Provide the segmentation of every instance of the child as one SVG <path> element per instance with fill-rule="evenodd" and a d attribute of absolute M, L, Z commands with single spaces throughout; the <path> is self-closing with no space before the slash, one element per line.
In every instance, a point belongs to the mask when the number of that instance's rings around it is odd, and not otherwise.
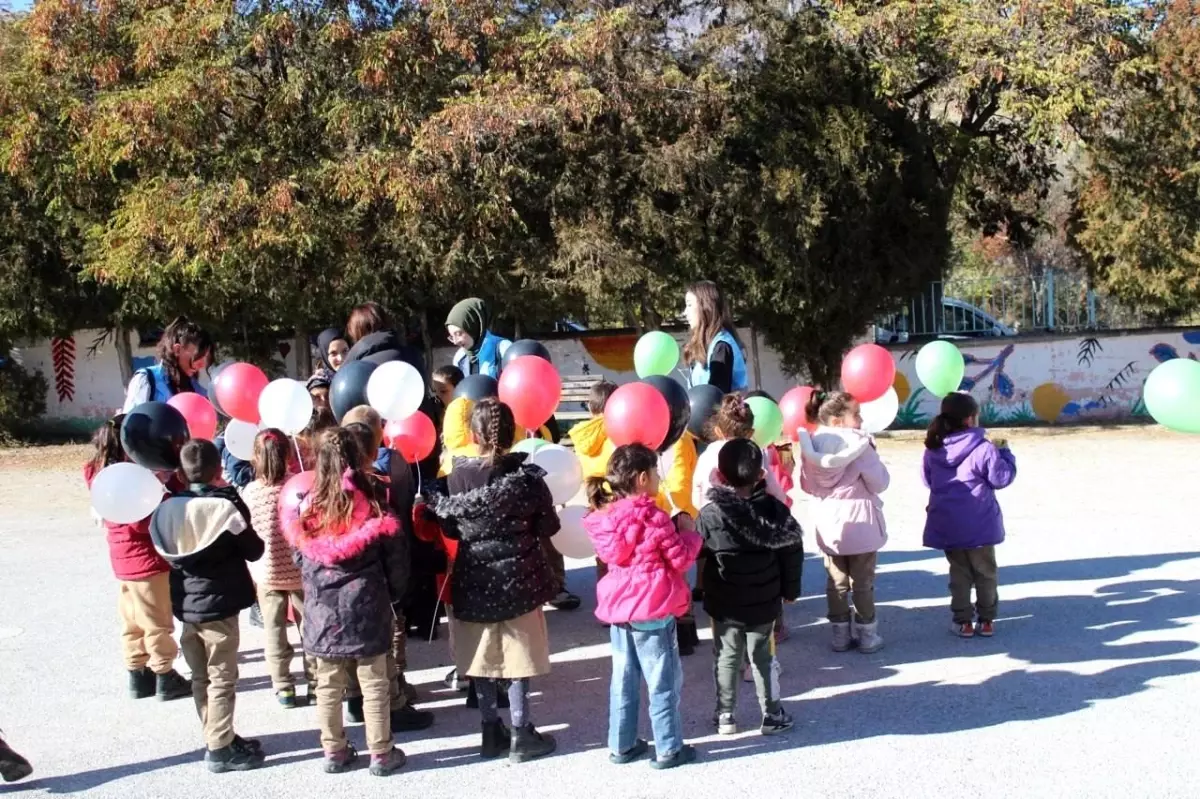
<path fill-rule="evenodd" d="M 698 525 L 706 551 L 704 608 L 712 619 L 718 697 L 716 719 L 719 734 L 731 735 L 737 732 L 734 712 L 740 668 L 748 648 L 757 693 L 763 716 L 759 732 L 771 735 L 793 727 L 791 716 L 781 707 L 778 686 L 772 674 L 774 651 L 773 628 L 785 601 L 792 602 L 799 598 L 803 557 L 802 530 L 784 503 L 767 493 L 762 450 L 749 439 L 735 439 L 722 447 L 717 465 L 724 483 L 710 488 L 710 502 L 700 514 Z"/>
<path fill-rule="evenodd" d="M 313 402 L 315 411 L 329 409 L 329 393 L 332 379 L 329 373 L 322 369 L 317 371 L 309 377 L 306 383 L 306 387 Z"/>
<path fill-rule="evenodd" d="M 720 450 L 728 440 L 740 438 L 751 439 L 754 431 L 754 414 L 742 394 L 726 394 L 709 424 L 712 442 L 698 457 L 692 483 L 692 504 L 700 512 L 709 501 L 709 490 L 715 482 L 719 484 L 721 479 L 717 465 Z M 767 491 L 782 502 L 788 501 L 786 495 L 772 473 L 768 470 L 766 478 Z"/>
<path fill-rule="evenodd" d="M 320 435 L 313 491 L 282 520 L 285 537 L 298 553 L 304 594 L 304 648 L 316 661 L 317 686 L 316 701 L 326 773 L 342 773 L 354 765 L 358 755 L 345 736 L 341 704 L 353 672 L 360 686 L 372 776 L 387 776 L 405 765 L 405 754 L 393 746 L 390 711 L 392 675 L 389 661 L 394 629 L 392 606 L 404 598 L 408 576 L 407 548 L 399 523 L 376 499 L 368 476 L 370 451 L 362 452 L 350 431 L 336 427 Z"/>
<path fill-rule="evenodd" d="M 815 498 L 811 513 L 828 574 L 827 585 L 828 618 L 832 626 L 832 649 L 841 653 L 856 643 L 860 653 L 871 654 L 883 646 L 876 619 L 874 585 L 878 550 L 887 542 L 886 528 L 879 494 L 888 488 L 889 474 L 869 436 L 859 431 L 862 423 L 859 404 L 847 393 L 814 391 L 806 410 L 808 421 L 820 425 L 812 435 L 801 430 L 802 455 L 797 466 L 801 489 Z M 850 607 L 846 598 L 852 593 L 858 639 L 851 636 Z"/>
<path fill-rule="evenodd" d="M 233 727 L 236 685 L 238 678 L 239 613 L 255 602 L 255 589 L 246 562 L 260 559 L 264 552 L 264 544 L 249 523 L 249 513 L 233 488 L 212 488 L 221 473 L 220 457 L 213 442 L 192 439 L 181 448 L 180 457 L 188 490 L 164 501 L 151 517 L 150 532 L 156 548 L 171 566 L 170 591 L 174 615 L 183 622 L 181 649 L 192 673 L 193 694 L 205 733 L 207 767 L 214 773 L 258 769 L 265 758 L 257 742 L 237 737 Z"/>
<path fill-rule="evenodd" d="M 161 702 L 192 695 L 191 681 L 186 679 L 172 667 L 179 651 L 174 636 L 169 579 L 170 567 L 156 552 L 150 536 L 150 517 L 130 525 L 104 522 L 112 568 L 119 583 L 118 609 L 122 626 L 122 643 L 129 676 L 129 695 L 137 700 L 157 695 Z M 93 437 L 94 455 L 84 466 L 84 479 L 89 488 L 96 475 L 106 466 L 127 460 L 120 441 L 120 430 L 124 417 L 122 413 L 114 417 L 96 431 Z"/>
<path fill-rule="evenodd" d="M 303 597 L 299 569 L 294 560 L 294 551 L 284 538 L 279 518 L 278 505 L 283 485 L 288 475 L 288 464 L 291 447 L 286 434 L 276 428 L 260 431 L 255 440 L 252 460 L 256 477 L 241 493 L 250 511 L 252 526 L 264 541 L 266 554 L 249 569 L 255 582 L 266 635 L 265 658 L 277 700 L 285 709 L 312 703 L 315 697 L 315 677 L 312 658 L 303 657 L 303 665 L 307 686 L 307 696 L 297 698 L 291 666 L 295 652 L 288 638 L 288 608 L 292 608 L 298 627 L 302 622 Z"/>
<path fill-rule="evenodd" d="M 931 423 L 926 438 L 922 477 L 930 491 L 924 535 L 924 546 L 944 550 L 948 561 L 954 633 L 964 638 L 993 636 L 997 607 L 997 570 L 994 545 L 1004 542 L 1005 534 L 1003 517 L 994 492 L 1011 485 L 1016 475 L 1016 459 L 1002 440 L 992 443 L 986 439 L 986 431 L 978 426 L 979 405 L 968 393 L 951 393 L 943 399 L 939 415 Z M 973 610 L 971 602 L 971 587 L 975 588 L 977 602 Z M 972 625 L 976 612 L 979 624 Z"/>
<path fill-rule="evenodd" d="M 443 366 L 435 370 L 431 377 L 431 390 L 433 397 L 439 401 L 442 412 L 453 401 L 455 389 L 464 378 L 462 371 L 457 366 Z"/>
<path fill-rule="evenodd" d="M 680 530 L 654 502 L 659 486 L 657 454 L 640 444 L 618 447 L 610 460 L 607 478 L 590 477 L 587 490 L 592 511 L 584 520 L 598 556 L 608 565 L 608 571 L 597 587 L 597 618 L 609 625 L 613 664 L 611 684 L 609 739 L 610 761 L 617 764 L 630 763 L 649 751 L 646 741 L 637 738 L 639 694 L 643 679 L 647 682 L 650 714 L 657 756 L 650 762 L 654 769 L 668 769 L 694 761 L 696 754 L 692 746 L 684 744 L 680 708 L 683 676 L 674 619 L 690 610 L 690 592 L 685 576 L 701 547 L 700 537 L 693 531 Z"/>
<path fill-rule="evenodd" d="M 457 674 L 475 679 L 482 720 L 482 757 L 495 758 L 508 751 L 510 762 L 521 763 L 554 752 L 556 740 L 537 731 L 530 718 L 528 695 L 530 678 L 547 674 L 550 669 L 548 635 L 542 605 L 554 597 L 557 585 L 542 544 L 559 530 L 559 521 L 542 469 L 526 462 L 526 454 L 508 452 L 514 441 L 515 425 L 511 410 L 493 397 L 476 403 L 471 415 L 471 432 L 481 457 L 456 459 L 447 481 L 448 496 L 437 497 L 431 507 L 446 536 L 459 542 L 451 583 L 452 624 Z M 508 689 L 512 726 L 511 736 L 497 715 L 498 685 L 501 680 L 512 680 Z"/>
<path fill-rule="evenodd" d="M 615 384 L 602 380 L 592 386 L 587 404 L 591 419 L 573 426 L 568 433 L 583 470 L 584 478 L 598 477 L 603 478 L 607 472 L 607 466 L 615 447 L 607 436 L 603 416 L 608 399 L 617 388 Z"/>

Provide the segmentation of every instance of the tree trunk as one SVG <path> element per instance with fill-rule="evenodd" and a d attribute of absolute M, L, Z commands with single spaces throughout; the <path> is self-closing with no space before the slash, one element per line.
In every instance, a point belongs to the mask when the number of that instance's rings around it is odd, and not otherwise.
<path fill-rule="evenodd" d="M 127 387 L 133 376 L 132 351 L 130 340 L 130 330 L 121 326 L 117 326 L 113 333 L 115 350 L 117 354 L 122 383 Z"/>
<path fill-rule="evenodd" d="M 296 353 L 295 360 L 298 376 L 305 378 L 313 373 L 312 350 L 307 332 L 300 328 L 296 328 L 292 349 Z"/>
<path fill-rule="evenodd" d="M 757 326 L 751 324 L 751 351 L 754 381 L 754 386 L 755 390 L 762 390 L 761 369 Z"/>

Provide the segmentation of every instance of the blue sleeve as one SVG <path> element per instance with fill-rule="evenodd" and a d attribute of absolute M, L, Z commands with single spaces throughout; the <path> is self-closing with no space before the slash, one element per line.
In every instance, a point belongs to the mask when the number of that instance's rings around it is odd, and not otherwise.
<path fill-rule="evenodd" d="M 253 481 L 255 477 L 253 465 L 236 457 L 226 448 L 223 436 L 219 436 L 213 441 L 221 455 L 222 465 L 224 474 L 229 483 L 238 488 L 243 488 Z"/>

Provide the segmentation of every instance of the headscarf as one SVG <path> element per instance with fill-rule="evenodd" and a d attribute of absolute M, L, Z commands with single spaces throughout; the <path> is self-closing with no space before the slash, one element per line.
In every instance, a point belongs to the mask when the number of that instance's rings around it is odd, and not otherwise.
<path fill-rule="evenodd" d="M 445 322 L 446 326 L 454 326 L 461 329 L 472 338 L 473 342 L 470 351 L 472 364 L 476 363 L 476 356 L 482 345 L 484 337 L 490 327 L 491 317 L 490 309 L 484 300 L 477 298 L 469 298 L 461 301 L 454 306 L 449 313 Z"/>
<path fill-rule="evenodd" d="M 342 330 L 338 328 L 328 328 L 319 334 L 317 340 L 319 357 L 326 370 L 332 373 L 336 371 L 329 362 L 328 357 L 328 349 L 330 344 L 334 341 L 340 339 L 345 340 L 346 338 Z"/>

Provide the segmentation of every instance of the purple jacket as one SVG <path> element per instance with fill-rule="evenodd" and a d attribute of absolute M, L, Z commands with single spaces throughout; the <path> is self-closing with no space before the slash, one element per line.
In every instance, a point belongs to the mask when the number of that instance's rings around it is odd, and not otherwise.
<path fill-rule="evenodd" d="M 986 439 L 986 431 L 981 428 L 972 428 L 947 437 L 941 449 L 925 451 L 923 465 L 923 481 L 930 491 L 924 535 L 924 546 L 937 549 L 966 549 L 998 544 L 1004 540 L 1005 534 L 1002 513 L 994 492 L 1010 485 L 1016 477 L 1016 461 L 1009 449 L 999 449 Z"/>

